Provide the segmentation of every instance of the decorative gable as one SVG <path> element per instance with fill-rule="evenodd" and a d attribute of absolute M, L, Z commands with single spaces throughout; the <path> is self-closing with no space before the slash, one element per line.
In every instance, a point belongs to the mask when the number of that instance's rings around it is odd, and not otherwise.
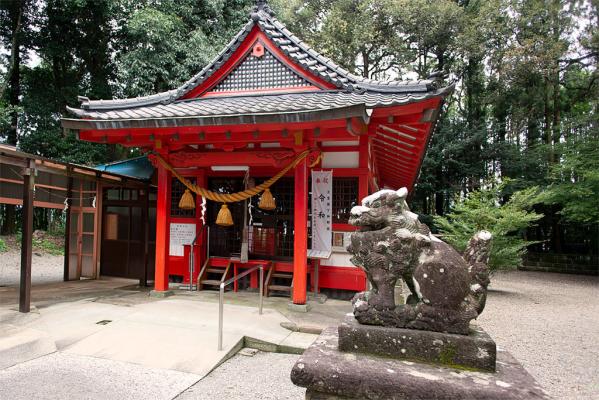
<path fill-rule="evenodd" d="M 260 44 L 256 44 L 252 52 L 248 53 L 238 66 L 211 90 L 213 92 L 229 92 L 276 89 L 287 88 L 292 88 L 311 87 L 312 84 L 289 68 L 266 48 Z"/>

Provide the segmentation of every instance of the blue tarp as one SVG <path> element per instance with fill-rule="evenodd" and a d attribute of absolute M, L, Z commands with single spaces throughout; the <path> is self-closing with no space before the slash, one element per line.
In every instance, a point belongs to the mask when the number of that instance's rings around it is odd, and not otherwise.
<path fill-rule="evenodd" d="M 145 155 L 140 157 L 134 158 L 96 166 L 95 169 L 108 172 L 119 174 L 150 181 L 154 171 L 154 167 Z"/>

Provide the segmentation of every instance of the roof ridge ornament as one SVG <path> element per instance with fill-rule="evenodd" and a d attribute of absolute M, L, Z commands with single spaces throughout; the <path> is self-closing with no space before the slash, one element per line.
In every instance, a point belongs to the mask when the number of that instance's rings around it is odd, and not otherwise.
<path fill-rule="evenodd" d="M 250 16 L 253 21 L 257 21 L 261 19 L 260 12 L 261 11 L 262 11 L 271 17 L 274 17 L 274 12 L 270 7 L 267 0 L 256 0 L 256 4 L 252 9 Z"/>

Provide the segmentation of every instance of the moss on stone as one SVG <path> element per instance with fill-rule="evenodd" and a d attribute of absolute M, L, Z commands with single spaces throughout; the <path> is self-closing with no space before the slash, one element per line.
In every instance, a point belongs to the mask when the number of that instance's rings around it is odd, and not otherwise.
<path fill-rule="evenodd" d="M 443 348 L 439 355 L 438 360 L 440 363 L 450 365 L 454 363 L 454 358 L 456 354 L 457 350 L 454 345 L 449 344 Z"/>

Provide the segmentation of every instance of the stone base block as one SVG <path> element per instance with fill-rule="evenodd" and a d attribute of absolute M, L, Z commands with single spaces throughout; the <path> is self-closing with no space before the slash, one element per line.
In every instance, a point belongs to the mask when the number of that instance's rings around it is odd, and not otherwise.
<path fill-rule="evenodd" d="M 149 293 L 149 296 L 152 297 L 159 298 L 163 298 L 168 297 L 174 295 L 174 293 L 172 290 L 162 291 L 151 290 Z"/>
<path fill-rule="evenodd" d="M 471 333 L 467 335 L 452 334 L 428 331 L 377 326 L 359 324 L 350 314 L 338 328 L 340 351 L 371 354 L 400 359 L 441 364 L 456 368 L 475 369 L 489 371 L 495 371 L 496 359 L 496 344 L 482 328 L 475 326 L 471 326 Z"/>
<path fill-rule="evenodd" d="M 338 350 L 338 335 L 337 328 L 333 327 L 325 330 L 297 361 L 291 372 L 291 379 L 296 385 L 307 388 L 306 399 L 347 399 L 438 400 L 471 399 L 504 400 L 522 400 L 549 399 L 549 397 L 526 370 L 506 351 L 497 351 L 497 371 L 493 373 L 469 371 L 434 365 L 365 354 L 342 352 Z"/>
<path fill-rule="evenodd" d="M 306 313 L 310 311 L 311 307 L 308 303 L 302 304 L 297 304 L 290 302 L 287 307 L 289 311 Z"/>

